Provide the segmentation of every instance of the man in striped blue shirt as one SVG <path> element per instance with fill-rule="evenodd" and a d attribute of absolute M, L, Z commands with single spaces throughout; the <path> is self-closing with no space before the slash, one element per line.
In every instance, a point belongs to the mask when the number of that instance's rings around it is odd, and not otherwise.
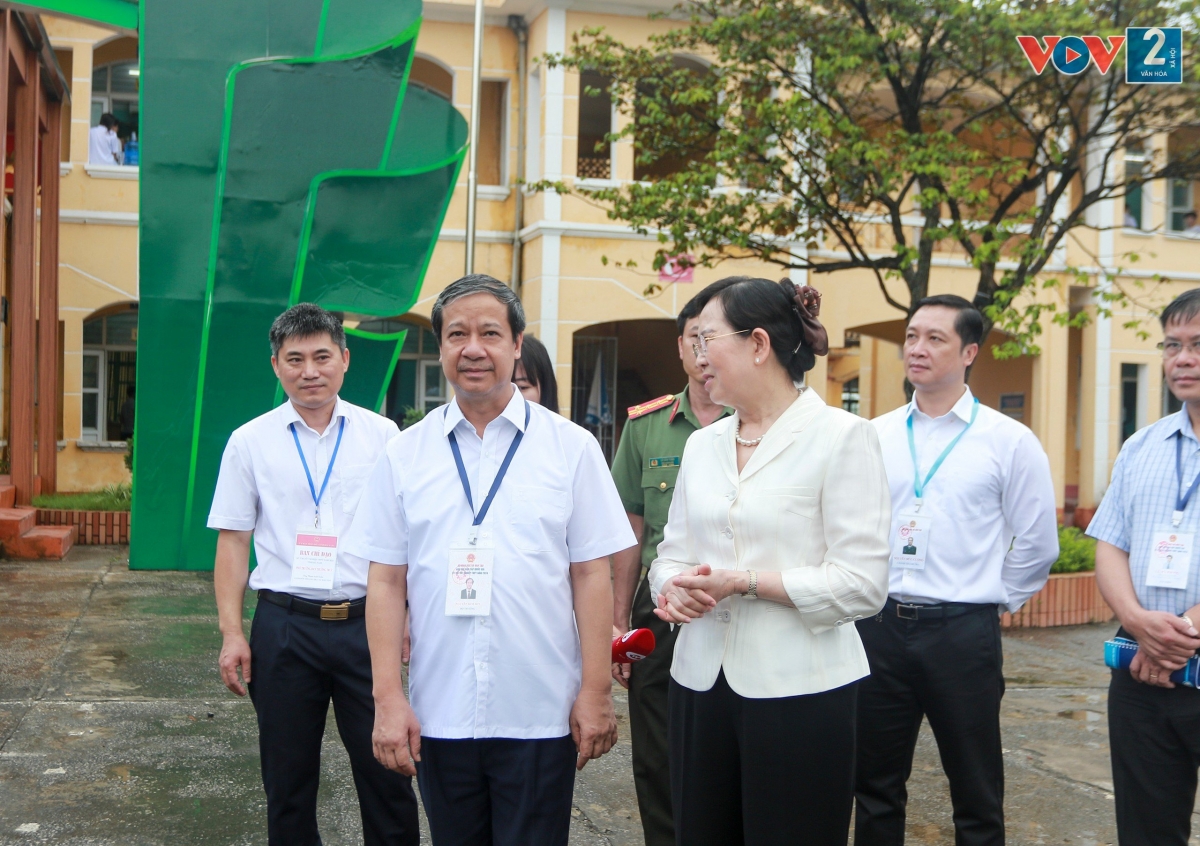
<path fill-rule="evenodd" d="M 1200 484 L 1200 315 L 1200 288 L 1179 295 L 1162 313 L 1164 378 L 1170 391 L 1185 405 L 1182 410 L 1134 434 L 1124 445 L 1114 466 L 1111 484 L 1086 533 L 1097 539 L 1096 572 L 1101 592 L 1121 622 L 1121 635 L 1137 640 L 1139 649 L 1129 670 L 1113 670 L 1108 703 L 1111 751 L 1119 841 L 1124 846 L 1187 844 L 1200 764 L 1200 690 L 1174 685 L 1169 676 L 1200 649 L 1200 567 L 1197 561 L 1197 541 L 1200 537 L 1200 496 L 1192 496 Z"/>

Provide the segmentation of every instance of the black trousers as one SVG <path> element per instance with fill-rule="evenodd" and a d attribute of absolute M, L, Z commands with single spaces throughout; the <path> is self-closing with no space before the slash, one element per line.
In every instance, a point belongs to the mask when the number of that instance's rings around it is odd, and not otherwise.
<path fill-rule="evenodd" d="M 1108 699 L 1109 738 L 1114 780 L 1117 829 L 1120 846 L 1184 846 L 1189 840 L 1193 807 L 1197 788 L 1197 771 L 1200 766 L 1200 690 L 1176 685 L 1174 689 L 1157 688 L 1135 681 L 1128 670 L 1113 670 Z"/>
<path fill-rule="evenodd" d="M 261 601 L 255 612 L 250 641 L 252 660 L 250 694 L 258 717 L 261 764 L 268 809 L 268 838 L 271 846 L 313 846 L 321 844 L 316 815 L 322 741 L 329 704 L 332 699 L 338 731 L 349 756 L 360 808 L 366 846 L 415 846 L 419 843 L 418 810 L 410 778 L 387 770 L 374 759 L 371 737 L 375 720 L 371 670 L 364 618 L 328 622 Z"/>
<path fill-rule="evenodd" d="M 1004 686 L 1000 632 L 996 606 L 984 605 L 955 617 L 916 621 L 900 619 L 891 600 L 880 615 L 856 623 L 870 662 L 871 674 L 859 687 L 855 846 L 889 846 L 905 842 L 906 787 L 922 717 L 928 717 L 950 785 L 957 846 L 998 846 L 1004 843 L 1003 791 L 1004 777 L 999 715 Z"/>
<path fill-rule="evenodd" d="M 633 628 L 650 628 L 655 635 L 656 647 L 651 655 L 631 666 L 629 694 L 630 733 L 634 779 L 646 846 L 673 846 L 675 839 L 672 811 L 668 743 L 668 696 L 674 645 L 679 631 L 652 613 L 654 607 L 647 579 L 643 579 L 635 596 L 632 617 Z"/>
<path fill-rule="evenodd" d="M 670 687 L 670 766 L 677 846 L 846 846 L 853 796 L 856 684 L 810 695 L 763 699 L 744 698 L 731 690 L 722 671 L 712 689 L 702 692 L 693 691 L 672 680 Z"/>
<path fill-rule="evenodd" d="M 568 843 L 577 751 L 572 737 L 538 740 L 502 739 L 447 740 L 422 737 L 418 780 L 434 846 L 564 846 Z"/>

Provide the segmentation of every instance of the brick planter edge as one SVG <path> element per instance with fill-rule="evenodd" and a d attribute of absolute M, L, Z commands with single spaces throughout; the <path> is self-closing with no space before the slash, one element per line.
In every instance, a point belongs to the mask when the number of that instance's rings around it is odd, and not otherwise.
<path fill-rule="evenodd" d="M 90 511 L 38 508 L 36 519 L 37 525 L 75 525 L 78 530 L 77 544 L 100 545 L 109 545 L 128 544 L 130 536 L 130 512 L 118 511 Z"/>
<path fill-rule="evenodd" d="M 1015 615 L 1006 613 L 1001 616 L 1001 625 L 1005 628 L 1043 627 L 1075 625 L 1109 622 L 1115 615 L 1102 597 L 1097 585 L 1094 572 L 1064 574 L 1052 574 L 1044 588 L 1032 597 Z"/>

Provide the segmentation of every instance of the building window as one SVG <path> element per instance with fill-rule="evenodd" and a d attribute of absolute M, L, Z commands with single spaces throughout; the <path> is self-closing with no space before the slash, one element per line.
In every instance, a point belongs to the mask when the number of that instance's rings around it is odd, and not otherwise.
<path fill-rule="evenodd" d="M 580 75 L 577 176 L 582 179 L 609 179 L 612 173 L 611 144 L 606 137 L 612 130 L 612 103 L 609 91 L 610 80 L 595 71 L 585 70 Z"/>
<path fill-rule="evenodd" d="M 506 81 L 488 80 L 481 80 L 479 149 L 477 163 L 479 184 L 498 186 L 505 184 L 504 168 L 507 86 Z"/>
<path fill-rule="evenodd" d="M 136 376 L 136 351 L 138 314 L 135 305 L 124 310 L 84 320 L 83 329 L 81 424 L 81 436 L 83 440 L 104 441 L 125 441 L 132 433 L 129 429 L 132 418 L 128 404 L 132 403 Z"/>
<path fill-rule="evenodd" d="M 438 357 L 438 347 L 432 330 L 418 324 L 392 319 L 380 319 L 361 322 L 358 327 L 362 331 L 389 334 L 407 330 L 398 362 L 385 399 L 384 414 L 402 426 L 406 415 L 415 408 L 426 413 L 449 401 L 449 390 Z"/>
<path fill-rule="evenodd" d="M 1167 416 L 1179 412 L 1183 406 L 1182 402 L 1171 392 L 1165 379 L 1162 384 L 1162 416 Z"/>
<path fill-rule="evenodd" d="M 410 71 L 409 80 L 410 84 L 415 85 L 437 95 L 449 102 L 453 102 L 453 88 L 454 78 L 452 73 L 432 60 L 419 56 L 415 56 Z"/>
<path fill-rule="evenodd" d="M 1168 196 L 1169 202 L 1168 217 L 1169 229 L 1173 232 L 1183 232 L 1187 227 L 1184 220 L 1184 216 L 1193 209 L 1193 198 L 1192 183 L 1186 180 L 1172 179 L 1169 183 Z"/>
<path fill-rule="evenodd" d="M 1123 226 L 1129 228 L 1144 229 L 1143 203 L 1144 197 L 1144 186 L 1139 183 L 1128 188 L 1125 195 Z M 1126 184 L 1141 177 L 1146 160 L 1144 146 L 1139 142 L 1126 148 L 1124 156 Z"/>
<path fill-rule="evenodd" d="M 858 376 L 843 383 L 842 392 L 842 406 L 845 411 L 853 414 L 858 415 L 860 406 L 859 381 Z"/>
<path fill-rule="evenodd" d="M 615 411 L 618 407 L 617 384 L 618 338 L 611 336 L 575 336 L 573 346 L 571 409 L 572 420 L 592 433 L 597 439 L 607 460 L 611 465 L 615 448 Z"/>
<path fill-rule="evenodd" d="M 635 155 L 634 178 L 639 181 L 654 181 L 684 170 L 691 161 L 702 161 L 708 150 L 703 148 L 660 151 L 655 151 L 653 161 L 642 161 L 648 151 L 635 139 Z M 708 66 L 697 60 L 682 56 L 674 56 L 671 61 L 675 70 L 682 69 L 697 77 L 706 75 L 709 71 Z M 641 96 L 650 97 L 655 95 L 650 83 L 639 83 L 638 91 Z M 697 114 L 697 121 L 703 122 L 703 115 Z"/>
<path fill-rule="evenodd" d="M 1121 424 L 1120 440 L 1122 444 L 1147 422 L 1146 415 L 1148 404 L 1148 397 L 1144 396 L 1148 380 L 1146 365 L 1123 363 L 1121 367 Z"/>
<path fill-rule="evenodd" d="M 95 69 L 93 75 L 90 126 L 98 126 L 103 113 L 112 113 L 118 122 L 118 135 L 127 147 L 130 141 L 136 141 L 139 125 L 138 93 L 139 89 L 139 69 L 137 60 L 104 65 Z"/>

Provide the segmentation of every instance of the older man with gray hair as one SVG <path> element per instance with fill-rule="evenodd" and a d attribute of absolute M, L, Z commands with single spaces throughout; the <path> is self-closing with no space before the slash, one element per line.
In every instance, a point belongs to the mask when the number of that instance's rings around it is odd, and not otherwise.
<path fill-rule="evenodd" d="M 236 695 L 250 694 L 258 719 L 262 776 L 267 799 L 269 844 L 283 846 L 320 846 L 316 814 L 322 740 L 330 701 L 351 764 L 362 815 L 364 842 L 370 846 L 415 846 L 419 840 L 417 806 L 410 778 L 384 768 L 373 756 L 371 734 L 375 710 L 364 614 L 368 563 L 347 551 L 343 537 L 353 517 L 367 476 L 398 427 L 386 418 L 341 400 L 338 395 L 351 360 L 339 318 L 314 304 L 302 303 L 281 314 L 270 327 L 271 363 L 289 400 L 234 431 L 225 450 L 207 526 L 219 530 L 214 580 L 223 644 L 218 662 L 223 682 Z M 249 643 L 244 636 L 242 611 L 246 583 L 259 594 Z M 257 568 L 247 573 L 251 539 L 256 552 Z"/>
<path fill-rule="evenodd" d="M 471 275 L 454 282 L 438 297 L 431 314 L 443 369 L 456 397 L 390 442 L 369 481 L 348 539 L 348 550 L 371 561 L 366 619 L 375 679 L 375 754 L 391 770 L 417 775 L 435 846 L 565 846 L 568 840 L 575 769 L 607 752 L 617 739 L 610 678 L 612 592 L 608 556 L 636 543 L 597 441 L 587 431 L 538 404 L 529 404 L 511 382 L 521 351 L 526 318 L 513 290 L 489 276 Z M 400 674 L 404 620 L 411 613 L 410 707 Z"/>

